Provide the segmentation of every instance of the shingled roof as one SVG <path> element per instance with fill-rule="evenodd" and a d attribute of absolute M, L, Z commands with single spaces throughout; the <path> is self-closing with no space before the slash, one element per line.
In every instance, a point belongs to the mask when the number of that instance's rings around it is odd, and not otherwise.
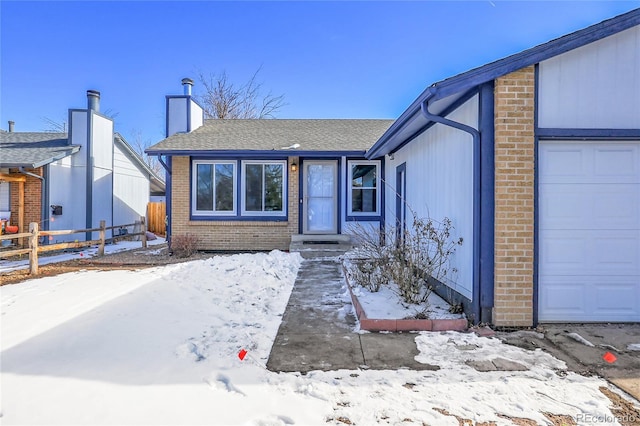
<path fill-rule="evenodd" d="M 150 155 L 175 154 L 187 154 L 194 151 L 276 151 L 288 148 L 293 152 L 354 151 L 364 152 L 382 135 L 393 122 L 393 120 L 378 119 L 232 119 L 226 120 L 210 119 L 205 121 L 203 126 L 189 133 L 176 133 L 146 150 Z M 289 148 L 298 143 L 299 147 Z"/>
<path fill-rule="evenodd" d="M 37 168 L 73 154 L 80 150 L 80 145 L 68 145 L 68 137 L 66 133 L 22 132 L 0 132 L 0 167 L 24 167 Z"/>

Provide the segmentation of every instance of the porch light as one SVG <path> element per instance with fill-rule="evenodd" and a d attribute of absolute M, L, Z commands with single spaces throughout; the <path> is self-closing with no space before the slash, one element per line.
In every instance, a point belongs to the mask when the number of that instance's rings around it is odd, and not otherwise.
<path fill-rule="evenodd" d="M 292 172 L 296 172 L 298 170 L 298 166 L 296 162 L 295 161 L 291 163 L 291 170 Z"/>

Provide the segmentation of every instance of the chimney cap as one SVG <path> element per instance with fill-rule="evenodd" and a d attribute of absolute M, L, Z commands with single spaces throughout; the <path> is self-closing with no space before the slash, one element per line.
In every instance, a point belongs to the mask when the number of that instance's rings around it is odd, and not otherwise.
<path fill-rule="evenodd" d="M 182 82 L 183 85 L 187 85 L 186 84 L 193 86 L 194 82 L 191 78 L 183 78 L 181 82 Z"/>
<path fill-rule="evenodd" d="M 91 96 L 100 97 L 100 92 L 96 90 L 90 89 L 91 90 L 87 90 L 87 96 Z"/>

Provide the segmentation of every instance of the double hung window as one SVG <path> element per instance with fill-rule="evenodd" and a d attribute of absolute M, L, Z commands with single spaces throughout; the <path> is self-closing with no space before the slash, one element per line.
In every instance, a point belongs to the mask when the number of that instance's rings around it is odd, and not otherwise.
<path fill-rule="evenodd" d="M 379 170 L 380 166 L 380 162 L 374 161 L 351 161 L 348 163 L 349 171 L 349 214 L 354 216 L 363 215 L 378 215 L 380 210 L 380 194 L 379 190 L 380 184 L 380 175 Z"/>
<path fill-rule="evenodd" d="M 236 162 L 212 161 L 195 161 L 193 167 L 193 182 L 192 213 L 195 215 L 234 215 L 236 211 L 235 183 L 236 181 Z"/>
<path fill-rule="evenodd" d="M 286 195 L 285 185 L 286 181 L 286 161 L 265 162 L 253 161 L 243 161 L 242 165 L 243 169 L 242 178 L 242 216 L 259 215 L 274 215 L 276 216 L 285 215 Z"/>

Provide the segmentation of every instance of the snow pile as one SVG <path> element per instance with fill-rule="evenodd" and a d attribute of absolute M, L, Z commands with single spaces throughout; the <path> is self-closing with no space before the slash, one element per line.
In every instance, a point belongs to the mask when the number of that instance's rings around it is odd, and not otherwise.
<path fill-rule="evenodd" d="M 416 334 L 420 362 L 440 365 L 439 371 L 348 371 L 312 372 L 307 375 L 269 372 L 264 368 L 301 261 L 300 255 L 276 252 L 224 256 L 138 271 L 79 272 L 0 287 L 2 361 L 0 379 L 2 386 L 0 413 L 3 424 L 67 424 L 246 425 L 407 424 L 458 425 L 458 421 L 441 410 L 476 421 L 493 421 L 500 425 L 513 424 L 501 415 L 533 419 L 540 424 L 547 424 L 542 412 L 573 415 L 584 413 L 611 415 L 608 399 L 597 390 L 607 382 L 563 372 L 564 365 L 545 353 L 502 345 L 499 340 L 452 332 Z M 522 363 L 528 371 L 508 372 L 479 372 L 467 364 L 468 360 L 491 360 L 499 357 Z M 243 362 L 237 355 L 241 349 L 248 351 Z"/>

